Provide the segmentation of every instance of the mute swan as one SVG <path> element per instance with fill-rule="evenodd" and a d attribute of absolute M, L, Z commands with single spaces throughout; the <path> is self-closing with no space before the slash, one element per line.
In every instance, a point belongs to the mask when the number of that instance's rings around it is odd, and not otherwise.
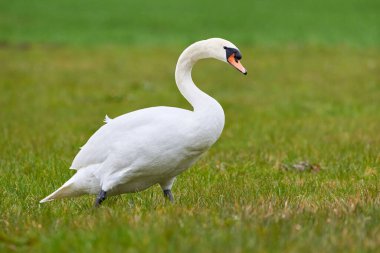
<path fill-rule="evenodd" d="M 165 196 L 173 202 L 171 190 L 175 177 L 188 168 L 208 149 L 217 141 L 223 129 L 225 119 L 223 109 L 217 101 L 199 89 L 192 81 L 191 72 L 193 66 L 198 60 L 206 58 L 213 58 L 229 63 L 242 73 L 247 74 L 246 70 L 240 63 L 241 55 L 237 47 L 227 40 L 216 38 L 212 38 L 194 43 L 184 50 L 177 63 L 175 73 L 175 78 L 178 88 L 181 93 L 193 107 L 193 111 L 172 107 L 153 107 L 139 110 L 111 119 L 106 116 L 105 124 L 93 134 L 74 159 L 70 169 L 78 170 L 69 180 L 53 193 L 40 201 L 40 203 L 66 197 L 72 197 L 87 194 L 98 194 L 94 206 L 99 206 L 108 196 L 131 192 L 141 191 L 155 184 L 160 184 Z"/>

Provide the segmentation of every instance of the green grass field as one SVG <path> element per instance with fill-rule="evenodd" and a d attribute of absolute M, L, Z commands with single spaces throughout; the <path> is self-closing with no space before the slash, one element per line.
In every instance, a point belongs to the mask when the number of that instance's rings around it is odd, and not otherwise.
<path fill-rule="evenodd" d="M 172 0 L 142 2 L 135 0 L 111 0 L 106 2 L 99 0 L 75 0 L 53 1 L 46 0 L 10 1 L 0 0 L 0 41 L 11 42 L 37 42 L 88 45 L 109 43 L 114 44 L 161 45 L 162 43 L 174 45 L 182 44 L 186 45 L 201 38 L 216 37 L 222 37 L 248 45 L 265 43 L 281 46 L 285 43 L 342 44 L 374 46 L 379 45 L 380 37 L 379 22 L 380 2 L 375 0 L 336 0 L 332 1 L 294 0 L 290 1 L 274 0 L 267 1 L 261 0 L 250 1 L 246 0 L 234 2 L 226 1 L 194 0 L 185 2 Z"/>
<path fill-rule="evenodd" d="M 378 252 L 380 245 L 380 64 L 379 1 L 351 1 L 330 1 L 294 1 L 290 4 L 279 1 L 244 1 L 234 4 L 218 4 L 208 1 L 145 3 L 138 2 L 64 1 L 60 2 L 38 1 L 0 1 L 0 252 L 249 252 Z M 158 185 L 143 192 L 109 198 L 100 209 L 92 209 L 93 196 L 55 201 L 40 205 L 38 201 L 57 188 L 73 174 L 68 168 L 78 149 L 102 123 L 105 113 L 112 117 L 140 108 L 162 105 L 190 108 L 176 88 L 173 74 L 178 56 L 190 42 L 213 36 L 221 36 L 241 46 L 243 63 L 250 73 L 245 77 L 225 64 L 212 60 L 201 61 L 194 69 L 194 79 L 199 87 L 214 97 L 223 105 L 226 115 L 226 125 L 220 140 L 194 167 L 179 176 L 173 188 L 176 203 L 172 205 L 164 200 Z M 301 161 L 308 161 L 321 167 L 319 172 L 284 170 Z"/>

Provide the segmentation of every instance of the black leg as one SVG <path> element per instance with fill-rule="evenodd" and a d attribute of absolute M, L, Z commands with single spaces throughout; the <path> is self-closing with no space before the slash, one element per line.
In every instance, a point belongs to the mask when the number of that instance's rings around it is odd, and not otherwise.
<path fill-rule="evenodd" d="M 107 193 L 105 191 L 101 190 L 98 195 L 95 201 L 94 206 L 95 207 L 99 207 L 101 204 L 106 198 Z"/>
<path fill-rule="evenodd" d="M 168 190 L 163 190 L 164 195 L 169 201 L 173 203 L 174 201 L 174 199 L 171 191 L 170 189 Z"/>

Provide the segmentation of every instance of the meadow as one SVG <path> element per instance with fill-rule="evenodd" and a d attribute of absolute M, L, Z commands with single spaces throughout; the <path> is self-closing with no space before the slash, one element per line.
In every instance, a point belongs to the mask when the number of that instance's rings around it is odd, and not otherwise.
<path fill-rule="evenodd" d="M 186 3 L 164 1 L 143 4 L 139 1 L 69 1 L 0 1 L 0 252 L 7 252 L 326 252 L 378 252 L 380 245 L 380 54 L 379 1 L 291 1 L 243 1 L 233 4 L 199 0 Z M 210 59 L 198 63 L 193 71 L 195 84 L 222 103 L 226 116 L 226 125 L 220 140 L 189 170 L 179 176 L 173 188 L 175 204 L 166 202 L 158 185 L 137 194 L 127 194 L 107 199 L 99 210 L 92 208 L 94 195 L 39 204 L 40 200 L 67 180 L 74 172 L 68 169 L 74 156 L 92 133 L 102 125 L 105 114 L 112 117 L 141 108 L 162 105 L 191 108 L 175 87 L 174 70 L 178 56 L 187 45 L 196 40 L 215 36 L 227 38 L 239 46 L 243 55 L 242 62 L 250 74 L 244 76 L 225 64 Z M 301 171 L 292 166 L 306 160 L 317 169 Z"/>

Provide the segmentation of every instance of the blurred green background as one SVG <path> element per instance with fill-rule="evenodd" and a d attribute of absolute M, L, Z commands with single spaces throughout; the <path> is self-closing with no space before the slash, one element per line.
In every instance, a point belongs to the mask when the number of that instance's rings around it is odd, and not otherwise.
<path fill-rule="evenodd" d="M 0 252 L 288 252 L 377 252 L 380 247 L 380 112 L 380 0 L 360 0 L 281 1 L 277 0 L 211 1 L 201 0 L 186 1 L 49 1 L 45 0 L 13 1 L 0 1 Z M 164 201 L 160 188 L 155 186 L 143 192 L 109 198 L 99 210 L 92 210 L 93 196 L 55 201 L 41 205 L 38 201 L 58 187 L 73 174 L 68 168 L 79 147 L 101 126 L 105 113 L 112 117 L 141 108 L 162 105 L 191 108 L 175 87 L 174 76 L 175 64 L 182 50 L 192 42 L 211 37 L 222 37 L 239 46 L 243 56 L 242 62 L 249 72 L 248 76 L 243 76 L 225 64 L 212 60 L 201 61 L 195 66 L 193 76 L 200 88 L 218 100 L 226 112 L 226 125 L 221 138 L 200 161 L 178 178 L 172 189 L 176 202 L 173 206 Z M 299 171 L 292 166 L 306 160 L 320 170 Z"/>
<path fill-rule="evenodd" d="M 77 44 L 85 45 L 92 44 L 120 44 L 124 45 L 137 44 L 144 44 L 154 45 L 188 43 L 204 38 L 213 37 L 223 37 L 246 45 L 259 44 L 273 44 L 294 43 L 351 44 L 363 46 L 377 46 L 380 40 L 379 22 L 380 2 L 375 0 L 346 0 L 324 1 L 300 0 L 286 1 L 276 0 L 266 1 L 262 0 L 250 1 L 203 1 L 199 0 L 189 1 L 135 1 L 111 0 L 106 2 L 97 0 L 68 1 L 29 0 L 31 1 L 0 1 L 0 39 L 5 42 L 25 42 Z"/>

